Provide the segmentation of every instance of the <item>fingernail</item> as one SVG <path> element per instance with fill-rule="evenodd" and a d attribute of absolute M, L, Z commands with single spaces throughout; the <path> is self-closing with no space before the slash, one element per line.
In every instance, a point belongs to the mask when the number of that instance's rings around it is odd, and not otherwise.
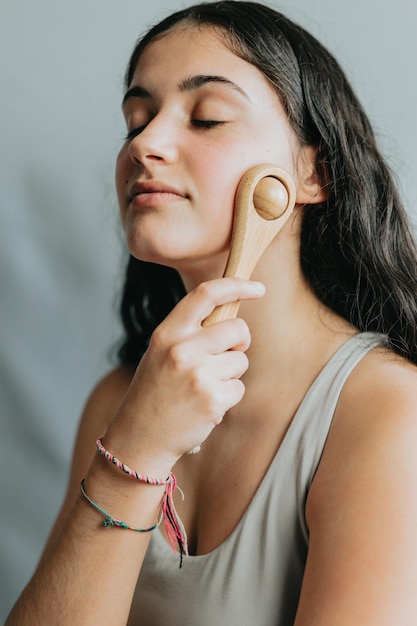
<path fill-rule="evenodd" d="M 266 290 L 265 286 L 263 283 L 256 281 L 252 281 L 252 284 L 257 292 L 261 294 L 264 294 Z"/>

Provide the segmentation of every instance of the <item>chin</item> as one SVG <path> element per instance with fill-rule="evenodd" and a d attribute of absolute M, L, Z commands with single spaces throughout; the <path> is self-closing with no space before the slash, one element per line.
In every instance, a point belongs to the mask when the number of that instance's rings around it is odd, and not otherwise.
<path fill-rule="evenodd" d="M 193 243 L 188 236 L 185 241 L 167 229 L 158 238 L 153 231 L 153 237 L 145 237 L 142 229 L 140 233 L 128 229 L 125 233 L 127 247 L 131 255 L 141 261 L 162 265 L 175 269 L 182 275 L 192 275 L 199 282 L 213 278 L 218 278 L 222 276 L 225 268 L 228 252 L 228 242 L 220 249 L 213 249 L 212 245 L 204 251 L 201 240 Z"/>
<path fill-rule="evenodd" d="M 151 246 L 135 243 L 127 242 L 127 243 L 127 249 L 132 256 L 141 261 L 170 267 L 174 269 L 178 269 L 187 261 L 185 260 L 183 250 L 176 250 L 170 249 L 166 246 L 160 246 L 162 247 L 155 246 L 149 247 Z"/>

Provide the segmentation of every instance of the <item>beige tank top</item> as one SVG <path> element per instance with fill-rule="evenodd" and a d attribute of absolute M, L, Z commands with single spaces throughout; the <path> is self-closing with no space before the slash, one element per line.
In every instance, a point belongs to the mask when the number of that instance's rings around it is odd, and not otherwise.
<path fill-rule="evenodd" d="M 384 337 L 373 333 L 362 333 L 348 340 L 334 355 L 319 374 L 304 398 L 279 449 L 244 515 L 232 533 L 219 547 L 205 555 L 184 557 L 183 567 L 179 570 L 179 556 L 173 552 L 159 531 L 154 531 L 137 585 L 132 614 L 137 615 L 137 626 L 290 626 L 294 622 L 307 555 L 309 534 L 305 518 L 305 505 L 308 492 L 319 463 L 340 393 L 347 378 L 355 366 L 370 349 L 384 343 Z"/>

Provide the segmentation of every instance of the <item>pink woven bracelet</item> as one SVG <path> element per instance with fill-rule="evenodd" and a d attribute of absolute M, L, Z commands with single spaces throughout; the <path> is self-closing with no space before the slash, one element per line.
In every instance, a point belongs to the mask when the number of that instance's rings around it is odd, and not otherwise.
<path fill-rule="evenodd" d="M 171 474 L 167 479 L 163 480 L 149 477 L 149 476 L 139 473 L 131 469 L 130 467 L 123 463 L 108 450 L 103 446 L 102 438 L 98 438 L 96 442 L 98 452 L 102 455 L 109 461 L 132 478 L 137 480 L 141 482 L 153 485 L 167 485 L 171 479 Z"/>
<path fill-rule="evenodd" d="M 173 500 L 173 494 L 177 486 L 177 481 L 175 476 L 172 472 L 166 479 L 161 479 L 153 478 L 135 471 L 115 457 L 103 444 L 102 437 L 96 440 L 96 446 L 99 453 L 106 459 L 132 478 L 146 484 L 153 485 L 165 485 L 165 491 L 161 506 L 166 534 L 169 542 L 173 550 L 176 551 L 176 545 L 178 545 L 180 556 L 180 567 L 182 566 L 183 556 L 188 554 L 187 538 L 185 529 L 176 511 Z M 182 496 L 184 495 L 178 487 Z"/>

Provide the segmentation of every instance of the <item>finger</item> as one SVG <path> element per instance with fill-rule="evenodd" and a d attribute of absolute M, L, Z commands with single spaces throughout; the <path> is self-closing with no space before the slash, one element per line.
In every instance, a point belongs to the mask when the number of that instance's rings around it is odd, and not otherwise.
<path fill-rule="evenodd" d="M 212 357 L 212 363 L 218 378 L 223 381 L 240 378 L 246 371 L 248 369 L 249 363 L 247 356 L 243 352 L 237 351 L 230 351 Z"/>
<path fill-rule="evenodd" d="M 245 392 L 245 387 L 242 381 L 238 378 L 232 378 L 226 381 L 219 382 L 216 387 L 216 393 L 213 393 L 210 399 L 210 403 L 207 403 L 205 411 L 205 418 L 215 426 L 221 423 L 225 415 L 230 409 L 241 401 Z"/>
<path fill-rule="evenodd" d="M 241 300 L 248 300 L 257 299 L 263 296 L 265 292 L 265 288 L 263 284 L 258 282 L 234 277 L 227 277 L 202 283 L 184 297 L 177 305 L 172 313 L 165 320 L 169 324 L 172 319 L 177 319 L 177 316 L 181 316 L 182 324 L 186 326 L 199 326 L 208 315 L 218 306 L 224 304 Z"/>
<path fill-rule="evenodd" d="M 249 348 L 251 341 L 251 337 L 249 329 L 245 321 L 239 317 L 233 319 L 225 320 L 213 326 L 205 327 L 198 337 L 200 348 L 210 354 L 220 354 L 229 351 L 240 351 L 244 352 Z"/>
<path fill-rule="evenodd" d="M 226 404 L 224 414 L 234 406 L 238 404 L 242 399 L 245 393 L 245 387 L 242 381 L 238 378 L 223 382 L 223 392 L 226 399 L 225 406 Z M 221 419 L 225 416 L 223 415 Z"/>

